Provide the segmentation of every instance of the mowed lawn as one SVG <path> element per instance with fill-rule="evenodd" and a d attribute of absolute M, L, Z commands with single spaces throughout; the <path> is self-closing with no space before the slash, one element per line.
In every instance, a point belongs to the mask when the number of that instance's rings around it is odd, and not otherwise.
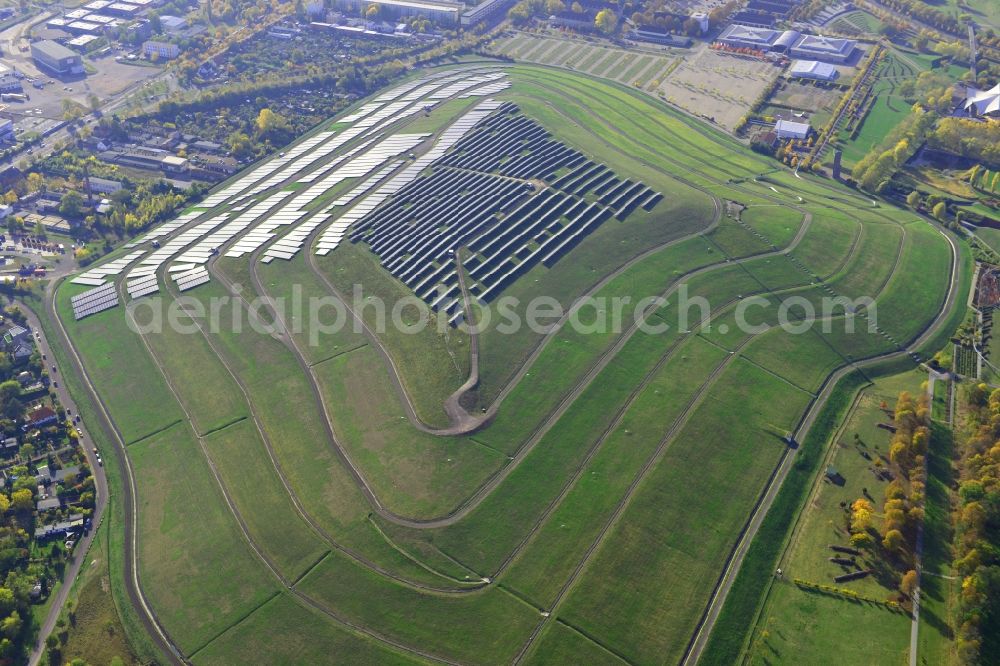
<path fill-rule="evenodd" d="M 213 665 L 223 663 L 256 664 L 292 664 L 323 663 L 336 658 L 349 656 L 351 663 L 386 665 L 424 663 L 419 657 L 395 649 L 368 637 L 364 637 L 313 608 L 307 607 L 287 593 L 282 593 L 269 601 L 193 655 L 190 660 L 195 664 Z"/>
<path fill-rule="evenodd" d="M 204 456 L 187 424 L 178 424 L 129 447 L 138 485 L 139 547 L 139 568 L 144 592 L 155 609 L 159 620 L 182 650 L 191 654 L 279 591 L 279 583 L 249 549 L 212 475 Z"/>
<path fill-rule="evenodd" d="M 730 356 L 725 352 L 693 336 L 672 354 L 670 360 L 659 369 L 639 395 L 616 429 L 608 433 L 600 449 L 584 470 L 579 480 L 530 541 L 524 553 L 515 563 L 503 582 L 542 607 L 550 607 L 563 583 L 613 514 L 615 506 L 641 472 L 643 466 L 655 452 L 665 434 L 684 414 L 685 409 L 706 386 L 712 373 Z"/>
<path fill-rule="evenodd" d="M 611 665 L 625 665 L 629 662 L 596 643 L 577 630 L 561 622 L 553 622 L 544 629 L 538 640 L 538 646 L 528 658 L 526 663 L 543 665 L 558 664 L 586 664 L 590 666 Z"/>
<path fill-rule="evenodd" d="M 810 396 L 744 361 L 738 361 L 727 370 L 647 476 L 560 609 L 558 615 L 638 664 L 679 659 L 740 529 L 786 446 L 782 437 L 791 430 Z"/>
<path fill-rule="evenodd" d="M 369 345 L 318 364 L 315 369 L 327 403 L 334 407 L 331 411 L 335 432 L 348 449 L 354 461 L 365 469 L 376 493 L 393 510 L 405 515 L 433 517 L 447 513 L 476 490 L 483 480 L 508 462 L 507 456 L 495 449 L 481 445 L 469 437 L 439 437 L 417 430 L 406 420 L 397 395 L 376 351 Z M 397 445 L 401 442 L 407 442 L 405 448 Z"/>
<path fill-rule="evenodd" d="M 167 326 L 143 336 L 163 372 L 180 395 L 183 406 L 190 415 L 197 433 L 203 434 L 249 415 L 249 409 L 238 386 L 207 342 L 199 327 L 207 325 L 205 321 L 199 321 L 179 312 L 176 318 L 178 326 Z M 166 303 L 173 300 L 168 296 L 163 296 Z"/>
<path fill-rule="evenodd" d="M 408 644 L 435 655 L 470 664 L 509 664 L 528 635 L 542 618 L 538 611 L 514 596 L 496 588 L 459 595 L 439 595 L 400 585 L 333 552 L 296 584 L 296 589 L 337 612 L 340 616 L 389 638 Z"/>
<path fill-rule="evenodd" d="M 83 291 L 74 285 L 64 285 L 56 293 L 58 314 L 83 360 L 86 371 L 112 415 L 126 443 L 131 443 L 181 420 L 184 416 L 161 374 L 145 349 L 138 335 L 127 328 L 122 308 L 114 308 L 78 321 L 73 320 L 70 297 Z"/>
<path fill-rule="evenodd" d="M 910 617 L 904 613 L 891 611 L 880 605 L 848 600 L 800 588 L 788 580 L 775 585 L 773 596 L 776 606 L 762 623 L 767 636 L 756 638 L 750 649 L 749 663 L 762 666 L 779 663 L 795 663 L 836 666 L 843 664 L 869 664 L 883 666 L 903 666 L 907 663 Z"/>
<path fill-rule="evenodd" d="M 206 449 L 234 501 L 254 540 L 288 580 L 295 580 L 326 553 L 329 548 L 296 510 L 292 499 L 286 491 L 270 459 L 253 421 L 245 419 L 216 432 L 205 438 Z"/>
<path fill-rule="evenodd" d="M 904 664 L 909 650 L 910 622 L 908 614 L 889 610 L 880 604 L 854 601 L 805 589 L 793 584 L 794 578 L 833 586 L 833 578 L 849 569 L 830 562 L 830 544 L 849 545 L 847 505 L 867 493 L 881 499 L 886 483 L 874 475 L 874 460 L 887 459 L 892 434 L 878 426 L 891 420 L 881 404 L 891 411 L 901 390 L 918 395 L 927 376 L 916 370 L 877 379 L 874 384 L 861 392 L 840 427 L 831 434 L 831 442 L 780 564 L 785 576 L 772 585 L 749 649 L 751 664 L 779 663 L 793 657 L 811 663 L 841 663 Z M 866 556 L 858 559 L 858 567 L 876 569 L 875 576 L 836 585 L 874 600 L 887 600 L 897 589 L 897 577 L 877 558 Z M 824 474 L 828 465 L 837 471 L 840 479 L 835 483 Z"/>
<path fill-rule="evenodd" d="M 467 333 L 445 326 L 442 334 L 435 314 L 426 325 L 420 324 L 416 307 L 398 308 L 398 324 L 392 320 L 393 309 L 413 296 L 408 288 L 381 268 L 377 258 L 361 244 L 345 243 L 327 257 L 315 257 L 316 265 L 353 305 L 355 290 L 360 289 L 357 306 L 360 315 L 383 341 L 393 358 L 401 379 L 420 418 L 430 426 L 441 427 L 449 424 L 441 405 L 444 399 L 462 385 L 468 376 L 469 342 Z"/>

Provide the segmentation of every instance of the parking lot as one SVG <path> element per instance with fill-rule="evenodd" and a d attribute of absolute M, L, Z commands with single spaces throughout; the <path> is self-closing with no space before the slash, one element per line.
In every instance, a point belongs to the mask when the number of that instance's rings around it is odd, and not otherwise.
<path fill-rule="evenodd" d="M 93 93 L 103 102 L 136 83 L 151 78 L 161 71 L 155 67 L 118 63 L 110 53 L 105 57 L 92 60 L 85 59 L 85 63 L 96 69 L 96 73 L 71 77 L 59 77 L 40 71 L 29 57 L 11 63 L 21 72 L 25 74 L 24 91 L 29 100 L 22 102 L 7 102 L 4 111 L 16 120 L 23 118 L 61 120 L 63 115 L 63 99 L 70 99 L 89 109 L 88 96 Z M 34 83 L 27 81 L 34 78 Z"/>

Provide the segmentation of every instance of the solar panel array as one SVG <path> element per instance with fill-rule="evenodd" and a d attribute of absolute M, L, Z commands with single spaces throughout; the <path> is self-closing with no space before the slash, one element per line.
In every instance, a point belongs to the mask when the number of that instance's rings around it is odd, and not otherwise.
<path fill-rule="evenodd" d="M 511 84 L 508 80 L 504 80 L 488 84 L 467 92 L 461 95 L 460 98 L 466 98 L 476 96 L 487 96 L 497 94 L 509 88 Z"/>
<path fill-rule="evenodd" d="M 515 105 L 507 103 L 493 107 L 494 112 L 462 131 L 444 155 L 437 154 L 431 171 L 407 182 L 382 205 L 368 213 L 351 228 L 351 241 L 365 241 L 384 267 L 432 307 L 448 314 L 452 324 L 462 316 L 462 303 L 453 253 L 464 245 L 474 254 L 463 263 L 471 282 L 470 292 L 487 302 L 539 262 L 550 267 L 591 232 L 613 216 L 623 220 L 640 205 L 649 211 L 663 196 L 643 184 L 617 178 L 612 171 L 552 138 L 544 128 L 519 113 Z M 535 189 L 539 180 L 546 186 Z"/>
<path fill-rule="evenodd" d="M 126 248 L 132 248 L 146 242 L 150 242 L 170 235 L 201 215 L 201 211 L 190 211 L 182 214 L 173 220 L 164 223 L 152 229 L 139 238 L 125 245 Z"/>
<path fill-rule="evenodd" d="M 204 208 L 212 208 L 223 204 L 272 174 L 304 154 L 309 152 L 319 143 L 334 136 L 334 132 L 322 132 L 296 145 L 284 154 L 268 161 L 259 166 L 221 190 L 209 196 L 198 205 Z"/>
<path fill-rule="evenodd" d="M 431 149 L 408 164 L 398 156 L 416 149 L 429 136 L 425 134 L 390 133 L 392 128 L 405 119 L 426 111 L 447 99 L 489 95 L 510 86 L 503 71 L 491 66 L 430 74 L 391 89 L 336 121 L 336 126 L 349 125 L 341 131 L 321 131 L 270 160 L 264 161 L 190 210 L 127 244 L 128 249 L 164 240 L 127 273 L 124 283 L 130 299 L 158 292 L 157 274 L 164 265 L 182 291 L 210 280 L 205 264 L 222 250 L 228 257 L 240 257 L 266 246 L 262 261 L 292 258 L 317 230 L 324 229 L 318 243 L 320 255 L 336 247 L 350 228 L 420 176 L 422 171 L 445 155 L 464 136 L 503 104 L 490 99 L 480 103 L 441 133 Z M 115 306 L 118 298 L 107 278 L 119 275 L 145 253 L 138 251 L 82 273 L 72 281 L 109 290 L 104 300 L 85 303 L 88 308 Z M 351 179 L 358 182 L 322 208 L 315 202 Z M 489 198 L 513 193 L 515 184 L 490 180 Z M 274 190 L 289 183 L 305 184 L 306 188 Z M 221 205 L 229 205 L 228 211 L 218 210 Z"/>
<path fill-rule="evenodd" d="M 208 282 L 210 278 L 208 271 L 203 267 L 197 267 L 194 269 L 186 272 L 174 274 L 172 277 L 177 284 L 179 290 L 183 292 Z"/>
<path fill-rule="evenodd" d="M 118 275 L 134 261 L 143 255 L 143 251 L 139 250 L 126 255 L 86 271 L 79 276 L 70 281 L 73 283 L 89 286 L 96 286 L 101 285 L 105 282 L 105 278 Z"/>
<path fill-rule="evenodd" d="M 159 290 L 155 273 L 127 281 L 126 286 L 130 298 L 135 299 L 147 295 L 158 292 Z"/>
<path fill-rule="evenodd" d="M 221 247 L 243 233 L 286 199 L 294 196 L 294 192 L 280 191 L 266 198 L 262 199 L 243 211 L 239 212 L 236 217 L 183 252 L 178 257 L 178 261 L 186 263 L 205 264 L 211 257 L 219 252 Z"/>
<path fill-rule="evenodd" d="M 324 179 L 296 197 L 284 208 L 271 217 L 255 231 L 259 234 L 252 247 L 241 248 L 241 251 L 253 251 L 275 237 L 274 230 L 279 226 L 295 222 L 311 213 L 310 207 L 318 199 L 348 179 L 363 178 L 392 158 L 411 150 L 426 138 L 427 134 L 398 134 L 389 137 L 359 154 L 352 154 L 352 158 L 327 175 Z M 265 252 L 265 258 L 291 259 L 302 247 L 308 236 L 333 216 L 330 215 L 316 215 L 295 227 Z M 331 232 L 335 231 L 339 223 L 334 223 Z M 227 251 L 227 256 L 233 256 Z"/>
<path fill-rule="evenodd" d="M 368 215 L 394 194 L 418 178 L 421 172 L 435 162 L 445 154 L 468 132 L 504 104 L 495 100 L 485 100 L 462 116 L 442 132 L 430 150 L 416 159 L 391 179 L 359 202 L 323 232 L 317 244 L 317 255 L 326 255 L 338 246 L 346 231 L 351 225 Z"/>
<path fill-rule="evenodd" d="M 206 235 L 221 225 L 228 219 L 229 215 L 220 215 L 200 222 L 186 229 L 152 252 L 130 271 L 127 276 L 130 280 L 142 277 L 154 276 L 162 265 L 179 252 L 183 251 L 193 243 Z"/>
<path fill-rule="evenodd" d="M 114 283 L 108 284 L 88 290 L 72 297 L 71 302 L 75 320 L 79 320 L 91 315 L 118 306 L 118 298 Z"/>

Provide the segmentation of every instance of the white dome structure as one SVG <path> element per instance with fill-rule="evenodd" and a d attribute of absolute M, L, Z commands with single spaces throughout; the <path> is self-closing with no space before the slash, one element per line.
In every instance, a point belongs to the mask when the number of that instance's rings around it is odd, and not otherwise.
<path fill-rule="evenodd" d="M 971 87 L 967 91 L 968 96 L 965 101 L 963 107 L 970 115 L 1000 118 L 1000 83 L 999 83 L 991 89 L 986 91 L 979 91 Z"/>

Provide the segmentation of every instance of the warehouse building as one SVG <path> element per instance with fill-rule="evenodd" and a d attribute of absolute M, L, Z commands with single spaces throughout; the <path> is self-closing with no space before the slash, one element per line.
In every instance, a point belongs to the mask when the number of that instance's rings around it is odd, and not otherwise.
<path fill-rule="evenodd" d="M 23 90 L 21 80 L 15 74 L 14 70 L 5 64 L 0 63 L 0 92 L 6 93 L 15 92 L 20 92 Z"/>
<path fill-rule="evenodd" d="M 74 74 L 82 74 L 84 70 L 81 56 L 62 45 L 50 40 L 43 40 L 31 43 L 31 55 L 37 64 L 47 70 L 59 75 Z"/>
<path fill-rule="evenodd" d="M 778 138 L 783 139 L 806 139 L 810 131 L 810 125 L 807 123 L 801 123 L 779 119 L 775 126 L 775 132 Z"/>
<path fill-rule="evenodd" d="M 792 64 L 789 73 L 792 78 L 826 81 L 831 81 L 837 78 L 839 74 L 838 70 L 832 65 L 816 61 L 802 60 L 795 60 Z"/>
<path fill-rule="evenodd" d="M 781 31 L 770 29 L 735 24 L 727 27 L 720 35 L 716 41 L 732 48 L 748 48 L 765 52 L 786 52 L 801 36 L 800 32 L 792 30 Z"/>
<path fill-rule="evenodd" d="M 857 43 L 853 40 L 812 35 L 802 35 L 790 50 L 790 54 L 797 58 L 816 60 L 835 63 L 845 63 L 850 60 L 857 48 Z"/>

